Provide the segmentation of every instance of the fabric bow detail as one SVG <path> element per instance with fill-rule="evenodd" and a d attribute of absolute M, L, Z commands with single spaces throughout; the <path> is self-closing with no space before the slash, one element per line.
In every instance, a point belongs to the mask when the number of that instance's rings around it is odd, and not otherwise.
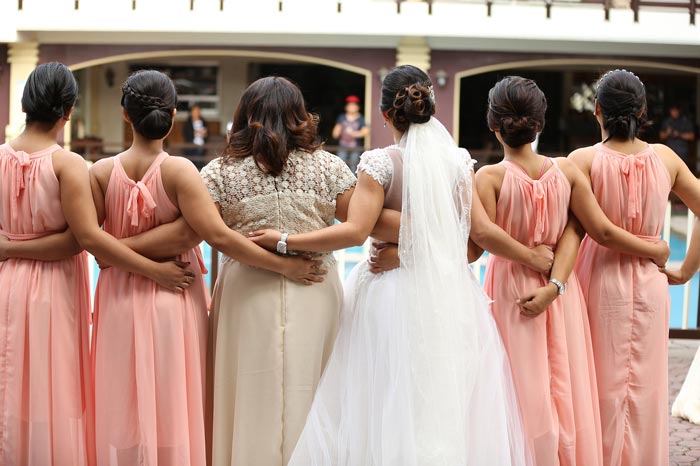
<path fill-rule="evenodd" d="M 533 180 L 532 186 L 533 188 L 532 197 L 535 213 L 535 219 L 534 244 L 540 244 L 542 240 L 545 228 L 546 218 L 546 191 L 543 183 L 539 180 Z"/>
<path fill-rule="evenodd" d="M 24 171 L 30 164 L 30 157 L 28 153 L 21 151 L 16 151 L 14 154 L 17 164 L 16 181 L 15 192 L 15 196 L 18 197 L 23 189 L 25 188 Z"/>
<path fill-rule="evenodd" d="M 150 218 L 154 210 L 157 205 L 146 185 L 141 180 L 132 187 L 127 204 L 127 212 L 131 218 L 131 226 L 138 226 L 139 222 L 139 214 L 146 218 Z"/>
<path fill-rule="evenodd" d="M 632 155 L 628 155 L 621 163 L 621 169 L 627 180 L 628 194 L 628 204 L 627 217 L 632 219 L 636 218 L 638 214 L 641 214 L 641 197 L 639 181 L 640 172 L 644 167 L 646 163 L 646 159 L 642 157 Z"/>

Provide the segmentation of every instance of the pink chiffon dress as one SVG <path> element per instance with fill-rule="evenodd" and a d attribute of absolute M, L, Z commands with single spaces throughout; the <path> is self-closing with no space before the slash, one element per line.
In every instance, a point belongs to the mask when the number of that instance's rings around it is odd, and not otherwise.
<path fill-rule="evenodd" d="M 602 449 L 600 436 L 598 403 L 590 333 L 584 299 L 575 272 L 569 277 L 565 294 L 559 297 L 538 317 L 521 316 L 516 300 L 525 294 L 547 284 L 549 277 L 525 266 L 490 254 L 486 271 L 485 291 L 493 300 L 492 311 L 510 360 L 529 447 L 534 452 L 537 466 L 573 465 L 593 466 L 602 464 Z M 529 247 L 544 244 L 555 247 L 567 224 L 571 189 L 567 178 L 553 159 L 547 159 L 539 179 L 533 180 L 521 166 L 509 161 L 502 162 L 505 172 L 497 203 L 496 223 L 518 241 Z"/>
<path fill-rule="evenodd" d="M 667 349 L 670 303 L 667 279 L 652 261 L 619 253 L 599 245 L 586 236 L 582 244 L 576 268 L 587 303 L 592 335 L 600 403 L 604 457 L 605 466 L 667 465 L 669 461 L 668 446 L 668 353 Z M 590 174 L 593 191 L 600 205 L 610 220 L 631 233 L 648 240 L 658 240 L 662 231 L 671 183 L 669 172 L 651 146 L 640 153 L 629 155 L 614 151 L 598 143 Z"/>
<path fill-rule="evenodd" d="M 86 253 L 82 252 L 66 259 L 54 261 L 10 259 L 0 263 L 0 466 L 34 465 L 51 466 L 75 466 L 94 465 L 92 402 L 89 350 L 90 301 Z M 61 206 L 59 182 L 53 169 L 52 154 L 61 148 L 57 144 L 31 154 L 14 150 L 8 143 L 0 146 L 0 233 L 13 241 L 29 240 L 65 230 L 67 226 Z"/>
<path fill-rule="evenodd" d="M 167 290 L 150 279 L 115 268 L 104 269 L 100 274 L 95 300 L 95 327 L 93 339 L 93 366 L 95 386 L 96 445 L 98 464 L 102 466 L 206 466 L 204 409 L 205 405 L 205 378 L 209 295 L 204 280 L 201 253 L 198 247 L 178 256 L 177 260 L 191 263 L 190 268 L 196 275 L 194 283 L 183 293 Z M 139 182 L 129 179 L 118 156 L 113 159 L 114 163 L 105 197 L 106 213 L 104 229 L 117 238 L 129 237 L 174 220 L 181 214 L 178 209 L 169 199 L 163 187 L 160 166 L 169 155 L 161 153 Z"/>

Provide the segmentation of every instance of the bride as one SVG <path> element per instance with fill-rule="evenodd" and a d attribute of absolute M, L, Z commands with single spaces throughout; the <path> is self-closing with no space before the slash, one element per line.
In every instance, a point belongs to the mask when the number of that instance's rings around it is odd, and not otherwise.
<path fill-rule="evenodd" d="M 334 349 L 319 385 L 304 430 L 288 465 L 293 466 L 434 466 L 529 465 L 534 464 L 526 447 L 509 364 L 486 298 L 467 264 L 467 241 L 473 224 L 472 238 L 483 247 L 540 270 L 549 270 L 552 251 L 526 249 L 489 221 L 473 189 L 472 161 L 465 150 L 457 148 L 448 131 L 433 116 L 435 105 L 430 78 L 418 68 L 407 65 L 393 69 L 383 81 L 381 107 L 385 119 L 392 129 L 398 145 L 365 153 L 358 168 L 358 183 L 350 204 L 347 222 L 314 232 L 289 235 L 269 229 L 253 233 L 251 239 L 270 249 L 323 252 L 365 243 L 383 207 L 402 211 L 399 239 L 400 268 L 373 276 L 366 263 L 359 264 L 348 279 L 341 323 Z"/>

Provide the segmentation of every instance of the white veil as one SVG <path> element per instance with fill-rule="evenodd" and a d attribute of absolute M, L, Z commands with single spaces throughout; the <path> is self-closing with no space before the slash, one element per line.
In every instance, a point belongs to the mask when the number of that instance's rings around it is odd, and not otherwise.
<path fill-rule="evenodd" d="M 472 161 L 467 151 L 457 147 L 450 134 L 436 118 L 425 124 L 412 124 L 403 138 L 403 203 L 399 244 L 401 264 L 398 289 L 406 316 L 411 386 L 410 395 L 418 465 L 516 465 L 531 464 L 524 439 L 517 401 L 506 354 L 488 307 L 488 301 L 467 263 L 467 242 L 469 237 L 472 189 Z"/>

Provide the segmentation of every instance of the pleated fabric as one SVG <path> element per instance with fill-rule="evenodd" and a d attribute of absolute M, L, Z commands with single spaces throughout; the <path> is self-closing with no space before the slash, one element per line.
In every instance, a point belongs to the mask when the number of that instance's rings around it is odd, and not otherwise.
<path fill-rule="evenodd" d="M 600 402 L 604 460 L 606 466 L 668 465 L 669 461 L 668 448 L 668 335 L 670 303 L 667 279 L 652 261 L 619 253 L 599 245 L 586 236 L 582 243 L 576 268 L 588 307 Z M 602 209 L 613 223 L 635 235 L 650 240 L 658 240 L 662 230 L 671 182 L 668 170 L 651 146 L 639 153 L 630 155 L 614 151 L 598 143 L 590 174 L 593 191 Z"/>
<path fill-rule="evenodd" d="M 61 261 L 39 261 L 20 259 L 10 259 L 0 263 L 0 463 L 4 466 L 76 466 L 94 465 L 92 399 L 89 353 L 90 300 L 87 269 L 87 257 L 84 252 Z M 8 143 L 0 146 L 0 233 L 14 241 L 29 240 L 63 230 L 67 227 L 60 202 L 60 186 L 52 166 L 52 154 L 61 147 L 54 145 L 32 154 L 14 150 Z"/>
<path fill-rule="evenodd" d="M 191 263 L 190 269 L 196 273 L 195 281 L 183 294 L 168 290 L 147 278 L 115 268 L 104 269 L 100 274 L 96 296 L 93 359 L 95 397 L 97 461 L 100 466 L 204 466 L 206 462 L 204 411 L 207 334 L 209 297 L 203 275 L 204 270 L 200 249 L 196 247 L 176 259 Z M 163 189 L 160 166 L 169 155 L 161 153 L 140 181 L 136 182 L 128 178 L 117 155 L 105 197 L 106 212 L 105 230 L 118 238 L 132 236 L 176 219 L 180 214 Z"/>
<path fill-rule="evenodd" d="M 572 273 L 568 280 L 566 293 L 558 298 L 541 314 L 534 318 L 521 315 L 516 300 L 528 292 L 545 285 L 549 276 L 491 254 L 486 270 L 485 291 L 493 299 L 492 310 L 510 359 L 528 441 L 538 466 L 559 465 L 602 465 L 602 451 L 597 390 L 590 332 L 585 303 L 576 274 Z M 567 179 L 553 159 L 544 168 L 552 166 L 535 181 L 518 165 L 510 161 L 501 162 L 505 172 L 497 204 L 496 223 L 518 241 L 530 247 L 544 244 L 555 247 L 567 224 L 571 189 Z"/>

